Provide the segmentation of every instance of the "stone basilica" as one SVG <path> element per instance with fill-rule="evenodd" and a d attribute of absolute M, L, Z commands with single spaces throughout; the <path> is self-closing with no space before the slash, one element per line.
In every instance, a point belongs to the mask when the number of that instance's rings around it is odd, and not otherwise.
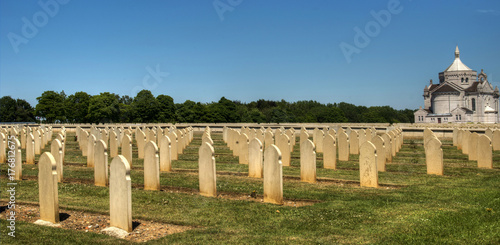
<path fill-rule="evenodd" d="M 444 71 L 439 74 L 439 84 L 433 84 L 432 79 L 429 85 L 424 88 L 424 108 L 420 107 L 414 114 L 415 118 L 415 123 L 465 123 L 469 122 L 480 123 L 499 123 L 499 91 L 498 87 L 493 88 L 487 79 L 487 76 L 482 69 L 480 74 L 466 66 L 460 59 L 460 53 L 457 45 L 455 52 L 455 59 L 451 65 Z"/>

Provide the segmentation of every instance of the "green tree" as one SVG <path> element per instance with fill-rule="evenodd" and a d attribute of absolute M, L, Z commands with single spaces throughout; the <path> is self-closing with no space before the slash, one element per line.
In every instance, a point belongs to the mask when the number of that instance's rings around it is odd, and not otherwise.
<path fill-rule="evenodd" d="M 9 96 L 5 96 L 1 98 L 0 99 L 0 121 L 3 122 L 15 122 L 16 118 L 16 109 L 17 105 L 16 100 Z"/>
<path fill-rule="evenodd" d="M 256 108 L 252 108 L 252 109 L 248 111 L 248 114 L 250 118 L 249 122 L 258 123 L 264 123 L 266 119 L 264 114 L 261 112 Z"/>
<path fill-rule="evenodd" d="M 92 96 L 89 103 L 88 116 L 89 121 L 93 123 L 109 123 L 118 122 L 120 117 L 120 109 L 119 96 L 108 92 L 104 92 L 99 95 Z"/>
<path fill-rule="evenodd" d="M 16 122 L 35 122 L 36 120 L 34 114 L 35 111 L 33 107 L 26 101 L 22 99 L 17 99 L 16 102 Z"/>
<path fill-rule="evenodd" d="M 224 97 L 220 97 L 222 98 L 214 105 L 213 111 L 214 121 L 220 123 L 230 123 L 239 122 L 241 119 L 237 113 L 237 106 L 235 102 L 229 100 Z"/>
<path fill-rule="evenodd" d="M 35 114 L 40 117 L 45 118 L 45 122 L 49 123 L 60 122 L 64 122 L 66 119 L 65 115 L 66 115 L 65 111 L 64 102 L 66 98 L 64 92 L 59 93 L 52 91 L 44 91 L 40 97 L 37 97 L 38 103 L 35 109 Z"/>
<path fill-rule="evenodd" d="M 347 118 L 344 116 L 343 111 L 331 104 L 326 105 L 328 106 L 323 107 L 321 111 L 317 114 L 317 122 L 324 123 L 336 123 L 347 122 Z"/>
<path fill-rule="evenodd" d="M 156 122 L 158 118 L 158 114 L 160 110 L 159 103 L 149 90 L 141 90 L 136 96 L 133 100 L 131 105 L 133 110 L 135 119 L 133 120 L 136 122 L 142 122 L 147 123 Z"/>
<path fill-rule="evenodd" d="M 159 110 L 158 121 L 161 122 L 174 122 L 176 117 L 175 112 L 176 114 L 176 111 L 175 104 L 173 98 L 167 95 L 158 95 L 156 99 L 158 102 L 159 106 Z"/>
<path fill-rule="evenodd" d="M 5 96 L 0 99 L 0 122 L 35 122 L 34 109 L 29 103 L 24 100 L 20 99 L 15 100 L 10 96 Z"/>
<path fill-rule="evenodd" d="M 77 92 L 74 94 L 69 96 L 65 101 L 66 115 L 65 115 L 68 121 L 74 123 L 88 123 L 88 115 L 87 117 L 91 96 L 85 92 Z"/>
<path fill-rule="evenodd" d="M 120 103 L 126 105 L 131 105 L 133 101 L 133 98 L 129 97 L 131 96 L 125 95 L 123 96 L 121 96 L 119 100 Z"/>
<path fill-rule="evenodd" d="M 186 100 L 183 104 L 177 104 L 176 107 L 176 111 L 177 121 L 180 122 L 184 123 L 195 122 L 196 116 L 196 114 L 194 110 L 196 103 L 190 100 Z"/>

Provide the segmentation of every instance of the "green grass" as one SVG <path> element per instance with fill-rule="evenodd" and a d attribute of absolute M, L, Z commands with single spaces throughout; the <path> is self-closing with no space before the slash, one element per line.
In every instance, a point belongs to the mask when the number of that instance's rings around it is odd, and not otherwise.
<path fill-rule="evenodd" d="M 198 147 L 201 143 L 200 134 L 195 134 L 195 138 L 173 165 L 174 173 L 161 173 L 162 191 L 144 191 L 140 186 L 143 182 L 143 161 L 136 158 L 138 149 L 134 148 L 134 161 L 131 175 L 133 186 L 133 217 L 148 220 L 196 227 L 183 233 L 178 233 L 147 242 L 151 244 L 177 243 L 183 244 L 349 244 L 500 244 L 500 152 L 494 152 L 494 170 L 477 169 L 477 162 L 471 161 L 447 141 L 443 141 L 445 176 L 426 175 L 425 157 L 421 140 L 408 140 L 392 162 L 387 165 L 387 172 L 379 172 L 380 189 L 362 188 L 352 182 L 359 181 L 358 155 L 351 155 L 351 161 L 338 163 L 337 170 L 322 169 L 322 153 L 317 153 L 317 177 L 340 180 L 338 182 L 322 181 L 315 184 L 303 183 L 295 179 L 300 176 L 299 157 L 299 144 L 295 146 L 290 167 L 284 167 L 283 174 L 294 178 L 284 178 L 284 199 L 304 199 L 321 201 L 311 206 L 295 207 L 266 204 L 255 202 L 203 197 L 192 193 L 169 191 L 181 188 L 195 192 L 198 188 L 197 163 Z M 73 136 L 69 133 L 65 161 L 71 163 L 64 166 L 64 178 L 71 178 L 72 183 L 59 183 L 59 203 L 62 208 L 107 214 L 109 210 L 109 193 L 107 188 L 97 187 L 92 184 L 94 170 L 86 167 L 86 157 L 82 157 Z M 7 223 L 3 218 L 0 225 L 2 244 L 104 244 L 128 243 L 126 241 L 99 234 L 79 232 L 40 226 L 21 222 L 16 222 L 16 239 L 5 236 Z M 259 196 L 263 194 L 262 179 L 247 178 L 248 166 L 238 164 L 238 160 L 222 141 L 222 134 L 213 134 L 218 175 L 217 180 L 217 192 L 232 193 L 243 195 L 256 191 Z M 38 202 L 38 184 L 34 180 L 38 171 L 36 165 L 23 165 L 23 174 L 26 179 L 17 183 L 16 201 Z M 3 163 L 0 168 L 1 174 L 5 177 L 7 166 Z M 5 188 L 7 179 L 1 178 L 1 188 Z M 8 196 L 4 190 L 0 195 L 4 201 Z M 44 151 L 51 149 L 49 144 Z"/>

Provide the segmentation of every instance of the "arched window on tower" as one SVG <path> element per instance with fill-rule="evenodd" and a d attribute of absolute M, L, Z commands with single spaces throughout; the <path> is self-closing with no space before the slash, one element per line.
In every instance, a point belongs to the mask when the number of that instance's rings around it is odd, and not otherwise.
<path fill-rule="evenodd" d="M 461 81 L 461 83 L 464 83 L 464 78 L 462 78 Z"/>
<path fill-rule="evenodd" d="M 468 85 L 468 78 L 466 78 L 466 82 Z"/>
<path fill-rule="evenodd" d="M 476 111 L 476 102 L 475 98 L 473 98 L 471 99 L 472 111 Z"/>

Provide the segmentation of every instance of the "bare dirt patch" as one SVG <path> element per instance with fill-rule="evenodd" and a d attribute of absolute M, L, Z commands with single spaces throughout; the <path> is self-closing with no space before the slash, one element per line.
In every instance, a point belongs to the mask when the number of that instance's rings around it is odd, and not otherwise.
<path fill-rule="evenodd" d="M 89 212 L 60 209 L 60 224 L 62 229 L 73 230 L 105 234 L 102 230 L 110 226 L 110 219 L 108 215 L 98 214 Z M 186 231 L 195 228 L 193 227 L 176 225 L 158 222 L 135 219 L 133 221 L 133 231 L 123 239 L 134 242 L 143 242 L 160 238 L 169 235 Z M 30 223 L 33 223 L 40 218 L 39 210 L 39 206 L 32 204 L 22 204 L 16 203 L 16 221 L 22 221 Z M 3 211 L 5 210 L 6 202 L 0 202 Z M 5 214 L 2 214 L 2 218 L 6 218 Z"/>

